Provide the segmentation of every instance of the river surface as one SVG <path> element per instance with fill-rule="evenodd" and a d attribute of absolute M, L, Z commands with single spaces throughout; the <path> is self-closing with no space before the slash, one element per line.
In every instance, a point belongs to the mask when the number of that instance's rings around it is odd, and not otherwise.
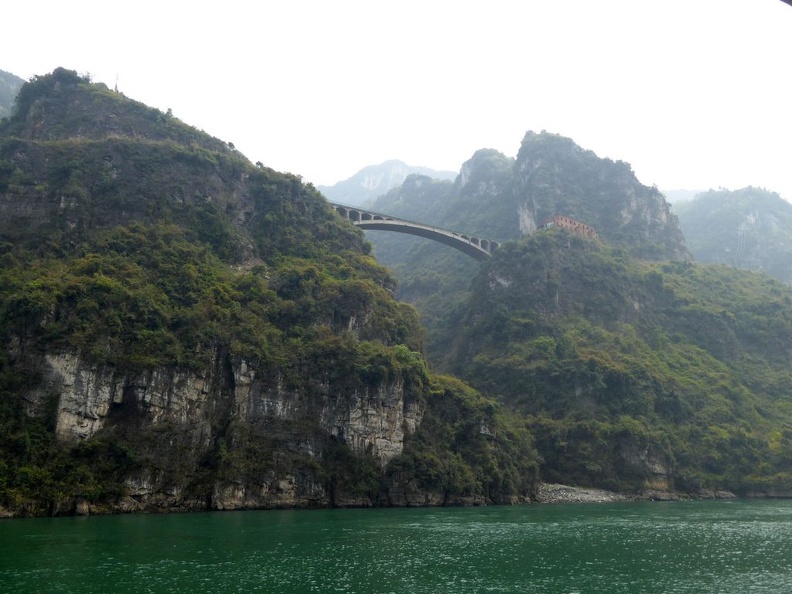
<path fill-rule="evenodd" d="M 287 593 L 583 593 L 792 593 L 792 501 L 745 501 L 588 504 L 466 508 L 266 511 L 0 520 L 0 593 L 133 593 L 258 592 Z"/>

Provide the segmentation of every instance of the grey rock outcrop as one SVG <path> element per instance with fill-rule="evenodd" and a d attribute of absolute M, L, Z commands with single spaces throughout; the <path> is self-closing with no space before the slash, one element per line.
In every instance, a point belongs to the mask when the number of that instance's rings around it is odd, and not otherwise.
<path fill-rule="evenodd" d="M 205 509 L 208 503 L 197 495 L 192 483 L 201 460 L 232 432 L 254 427 L 265 430 L 283 423 L 308 426 L 307 432 L 297 432 L 282 444 L 280 456 L 298 456 L 309 463 L 276 470 L 254 477 L 221 473 L 211 486 L 210 509 L 230 509 L 327 505 L 329 496 L 321 479 L 311 469 L 310 460 L 320 460 L 329 438 L 345 444 L 355 453 L 371 455 L 382 466 L 402 452 L 406 435 L 416 430 L 424 413 L 419 403 L 407 399 L 400 379 L 360 391 L 342 391 L 326 381 L 318 398 L 284 387 L 280 378 L 244 359 L 232 359 L 220 352 L 212 354 L 217 364 L 196 372 L 162 367 L 135 374 L 120 374 L 114 369 L 86 363 L 77 353 L 45 354 L 41 360 L 42 382 L 29 392 L 26 399 L 30 415 L 42 410 L 55 399 L 55 423 L 58 440 L 71 445 L 118 426 L 144 433 L 149 432 L 162 438 L 150 454 L 155 461 L 126 477 L 128 496 L 118 503 L 118 511 Z M 362 500 L 345 502 L 351 505 L 366 503 Z M 171 451 L 156 451 L 163 446 Z"/>

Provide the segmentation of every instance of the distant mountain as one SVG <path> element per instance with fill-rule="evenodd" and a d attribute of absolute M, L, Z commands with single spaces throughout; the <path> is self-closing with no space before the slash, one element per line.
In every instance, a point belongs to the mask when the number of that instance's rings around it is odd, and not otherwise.
<path fill-rule="evenodd" d="M 9 116 L 16 96 L 19 90 L 25 81 L 22 79 L 10 73 L 0 70 L 0 119 Z"/>
<path fill-rule="evenodd" d="M 407 219 L 501 241 L 518 240 L 531 235 L 544 220 L 558 214 L 565 215 L 594 227 L 602 240 L 634 257 L 650 260 L 689 260 L 690 256 L 676 218 L 661 193 L 655 188 L 641 184 L 628 164 L 600 157 L 576 144 L 573 140 L 555 134 L 527 132 L 516 158 L 508 157 L 493 149 L 479 149 L 463 166 L 455 182 L 435 180 L 416 175 L 408 177 L 400 187 L 379 198 L 372 206 L 374 210 Z M 398 296 L 418 307 L 428 334 L 428 358 L 438 365 L 449 349 L 457 329 L 448 322 L 454 309 L 461 309 L 468 298 L 470 281 L 480 266 L 472 259 L 446 246 L 408 235 L 372 231 L 367 234 L 378 260 L 393 270 L 399 280 Z"/>
<path fill-rule="evenodd" d="M 703 263 L 722 263 L 741 268 L 764 272 L 788 284 L 792 284 L 792 205 L 776 193 L 753 187 L 749 187 L 734 191 L 722 190 L 703 193 L 690 202 L 675 204 L 674 210 L 677 214 L 689 248 L 696 260 Z"/>
<path fill-rule="evenodd" d="M 674 189 L 676 190 L 661 190 L 666 199 L 669 204 L 675 204 L 692 200 L 699 194 L 705 192 L 702 190 Z"/>
<path fill-rule="evenodd" d="M 452 180 L 457 176 L 457 172 L 447 171 L 439 171 L 424 167 L 408 165 L 398 160 L 390 160 L 377 165 L 367 166 L 351 177 L 330 186 L 318 186 L 318 190 L 324 194 L 329 200 L 341 202 L 353 206 L 359 206 L 371 201 L 393 189 L 400 186 L 409 175 L 418 174 L 441 180 Z"/>
<path fill-rule="evenodd" d="M 492 149 L 480 149 L 463 166 L 453 185 L 417 178 L 408 179 L 402 187 L 377 200 L 373 208 L 385 213 L 504 241 L 532 234 L 543 221 L 555 215 L 565 215 L 592 226 L 607 243 L 624 248 L 635 257 L 654 260 L 684 260 L 689 257 L 679 225 L 662 194 L 655 188 L 641 184 L 628 163 L 599 157 L 591 151 L 583 149 L 572 140 L 556 134 L 527 132 L 515 160 Z"/>

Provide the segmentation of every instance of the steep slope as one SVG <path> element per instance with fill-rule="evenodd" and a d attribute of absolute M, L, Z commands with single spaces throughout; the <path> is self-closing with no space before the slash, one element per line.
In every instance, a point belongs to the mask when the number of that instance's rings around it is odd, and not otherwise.
<path fill-rule="evenodd" d="M 377 260 L 390 268 L 399 280 L 397 294 L 399 298 L 417 306 L 421 314 L 422 322 L 427 332 L 427 358 L 437 359 L 436 353 L 444 353 L 450 338 L 447 331 L 453 327 L 449 322 L 449 314 L 464 304 L 471 279 L 480 266 L 478 262 L 458 251 L 423 238 L 379 231 L 367 231 L 367 238 L 372 242 Z M 375 209 L 406 219 L 448 228 L 443 222 L 448 214 L 445 210 L 455 192 L 455 185 L 447 181 L 439 181 L 423 176 L 409 176 L 401 187 L 392 191 L 375 204 Z M 463 231 L 476 232 L 468 226 L 459 228 Z"/>
<path fill-rule="evenodd" d="M 418 174 L 441 180 L 452 179 L 456 176 L 456 172 L 438 171 L 424 167 L 408 165 L 398 160 L 390 160 L 377 165 L 372 165 L 365 167 L 348 179 L 340 181 L 331 186 L 318 186 L 318 190 L 330 200 L 353 206 L 358 206 L 366 204 L 396 187 L 400 186 L 408 176 Z"/>
<path fill-rule="evenodd" d="M 788 284 L 792 284 L 792 205 L 781 198 L 778 194 L 757 188 L 748 187 L 737 191 L 719 190 L 700 194 L 694 200 L 674 206 L 691 252 L 698 262 L 722 263 L 750 270 L 762 271 Z"/>
<path fill-rule="evenodd" d="M 792 460 L 788 428 L 792 419 L 792 290 L 768 277 L 725 267 L 694 265 L 687 262 L 653 263 L 627 258 L 621 250 L 558 229 L 538 233 L 518 244 L 510 243 L 499 249 L 477 277 L 467 310 L 459 322 L 451 369 L 478 388 L 528 416 L 542 460 L 543 478 L 616 489 L 675 488 L 692 493 L 700 489 L 728 489 L 741 492 L 792 492 Z"/>
<path fill-rule="evenodd" d="M 428 375 L 420 350 L 423 338 L 413 309 L 393 300 L 391 278 L 369 255 L 361 233 L 335 215 L 320 195 L 295 177 L 252 165 L 228 144 L 62 68 L 25 84 L 19 93 L 18 112 L 0 127 L 0 466 L 0 512 L 31 515 L 120 510 L 172 510 L 286 506 L 442 503 L 530 498 L 536 487 L 536 459 L 524 427 L 513 427 L 498 407 L 462 385 Z M 489 429 L 427 446 L 423 418 L 453 434 L 459 420 Z M 436 407 L 441 400 L 457 402 L 455 419 Z M 494 484 L 493 468 L 513 478 Z M 511 449 L 520 453 L 519 466 L 503 454 Z"/>
<path fill-rule="evenodd" d="M 592 226 L 606 243 L 623 248 L 633 257 L 655 260 L 684 260 L 689 256 L 678 222 L 660 192 L 639 182 L 627 163 L 598 158 L 593 152 L 580 148 L 570 139 L 547 133 L 536 134 L 528 132 L 524 138 L 515 164 L 513 192 L 518 208 L 521 235 L 531 233 L 542 220 L 558 214 L 565 215 Z"/>

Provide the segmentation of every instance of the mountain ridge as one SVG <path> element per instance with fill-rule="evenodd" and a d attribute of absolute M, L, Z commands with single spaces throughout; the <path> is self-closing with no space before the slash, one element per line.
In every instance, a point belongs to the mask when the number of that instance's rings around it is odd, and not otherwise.
<path fill-rule="evenodd" d="M 330 186 L 320 185 L 316 188 L 332 201 L 340 202 L 352 206 L 363 206 L 395 187 L 399 186 L 409 176 L 414 174 L 423 175 L 438 179 L 453 179 L 458 175 L 454 172 L 434 170 L 426 167 L 408 165 L 402 161 L 393 159 L 380 164 L 366 166 L 349 178 Z"/>

